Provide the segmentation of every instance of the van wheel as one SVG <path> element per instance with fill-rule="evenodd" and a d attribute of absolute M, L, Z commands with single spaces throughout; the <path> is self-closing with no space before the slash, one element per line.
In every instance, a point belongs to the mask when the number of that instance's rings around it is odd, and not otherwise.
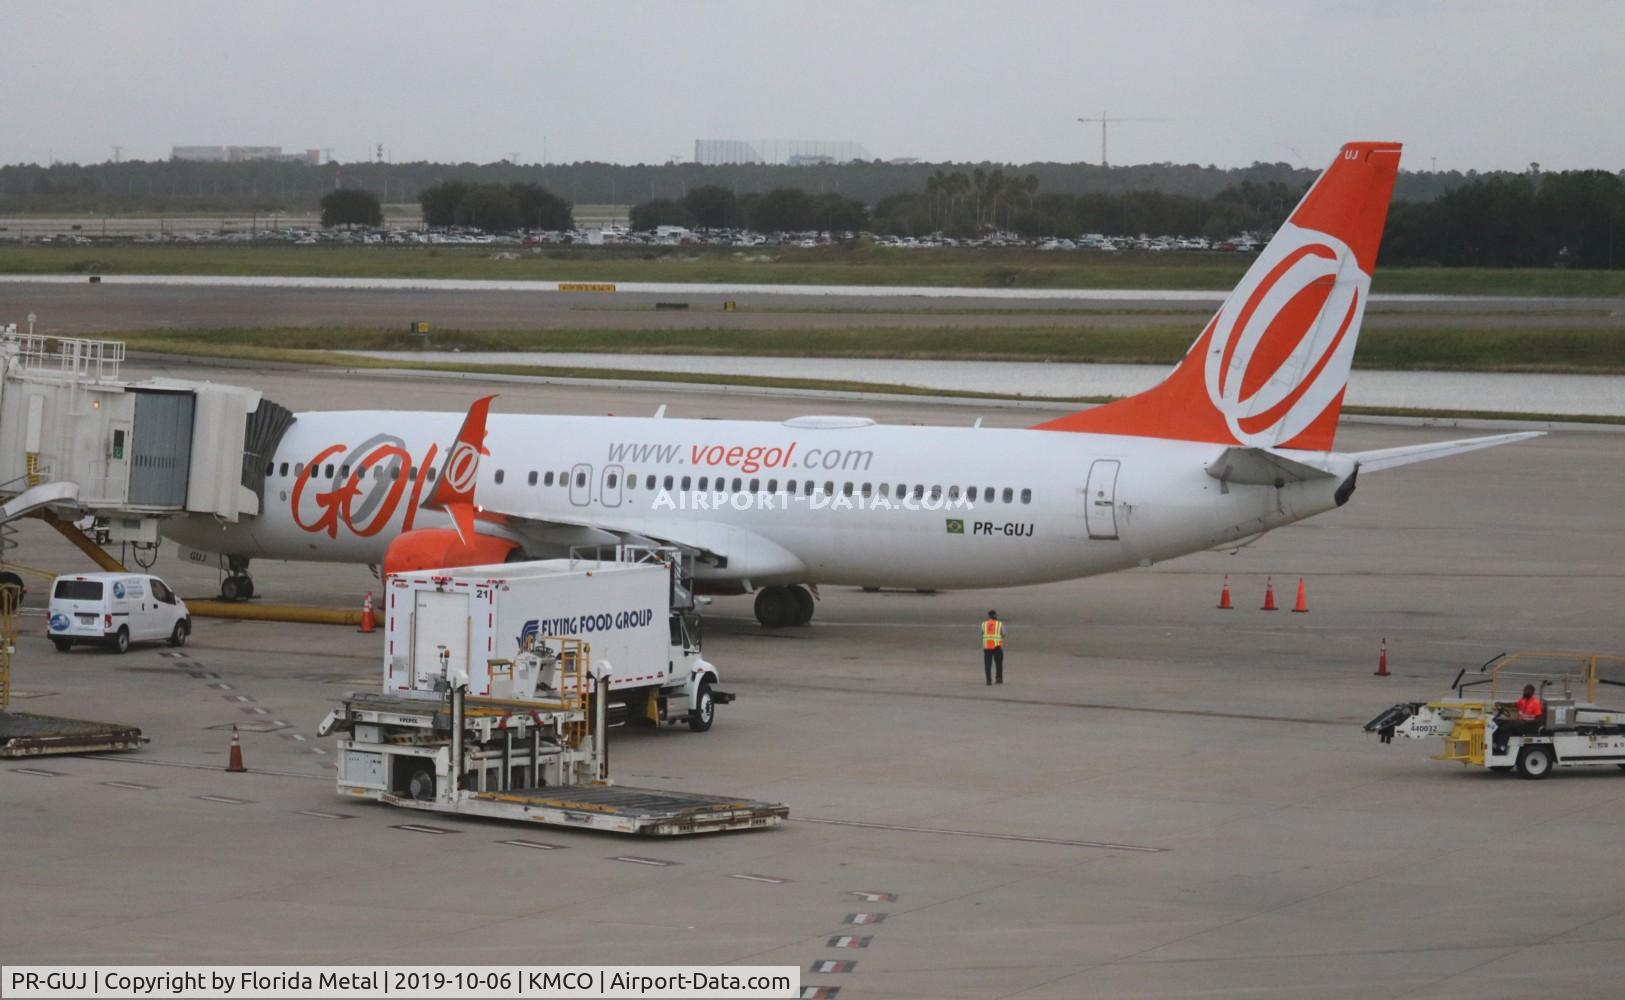
<path fill-rule="evenodd" d="M 65 638 L 53 638 L 52 642 L 58 652 L 66 653 L 72 648 L 73 640 Z"/>
<path fill-rule="evenodd" d="M 177 621 L 168 640 L 169 644 L 173 647 L 180 647 L 185 645 L 189 635 L 189 622 L 185 619 Z"/>
<path fill-rule="evenodd" d="M 702 681 L 699 688 L 697 700 L 698 707 L 689 711 L 689 728 L 695 732 L 706 732 L 712 727 L 715 711 L 715 702 L 712 692 L 712 684 L 708 681 Z"/>
<path fill-rule="evenodd" d="M 121 626 L 118 631 L 112 639 L 110 644 L 113 651 L 118 654 L 123 654 L 127 652 L 130 646 L 130 634 L 127 627 Z"/>
<path fill-rule="evenodd" d="M 1529 779 L 1541 779 L 1550 774 L 1555 762 L 1551 748 L 1543 743 L 1524 747 L 1518 756 L 1516 767 L 1520 776 Z"/>

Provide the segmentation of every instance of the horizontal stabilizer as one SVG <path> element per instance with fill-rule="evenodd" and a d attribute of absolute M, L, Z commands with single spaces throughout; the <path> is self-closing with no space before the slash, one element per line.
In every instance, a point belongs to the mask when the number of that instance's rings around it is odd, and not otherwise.
<path fill-rule="evenodd" d="M 1307 465 L 1261 448 L 1232 447 L 1227 449 L 1206 468 L 1208 475 L 1223 482 L 1244 485 L 1270 485 L 1279 487 L 1288 483 L 1333 478 L 1335 473 Z"/>
<path fill-rule="evenodd" d="M 1361 471 L 1377 471 L 1450 456 L 1543 436 L 1543 431 L 1513 433 L 1352 453 L 1348 456 L 1357 462 Z"/>

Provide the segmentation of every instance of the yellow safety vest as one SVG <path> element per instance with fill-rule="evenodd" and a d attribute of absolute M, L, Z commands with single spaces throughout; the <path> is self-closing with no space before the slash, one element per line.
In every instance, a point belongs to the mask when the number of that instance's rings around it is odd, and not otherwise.
<path fill-rule="evenodd" d="M 1002 647 L 1003 641 L 1003 621 L 989 619 L 983 622 L 982 631 L 984 649 L 994 649 Z"/>

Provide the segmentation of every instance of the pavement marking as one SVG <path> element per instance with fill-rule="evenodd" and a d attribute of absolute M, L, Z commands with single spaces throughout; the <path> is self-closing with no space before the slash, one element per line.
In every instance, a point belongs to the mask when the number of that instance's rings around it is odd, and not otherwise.
<path fill-rule="evenodd" d="M 255 699 L 247 695 L 237 694 L 239 695 L 228 695 L 222 696 L 227 700 L 236 701 L 240 703 L 249 703 L 254 701 Z"/>
<path fill-rule="evenodd" d="M 816 960 L 811 963 L 808 970 L 812 973 L 848 973 L 853 972 L 857 963 L 853 960 Z"/>
<path fill-rule="evenodd" d="M 804 986 L 799 996 L 800 1000 L 834 1000 L 840 994 L 840 986 Z"/>
<path fill-rule="evenodd" d="M 868 948 L 873 939 L 871 936 L 862 936 L 842 935 L 829 938 L 826 946 L 831 948 L 854 949 L 863 949 Z"/>
<path fill-rule="evenodd" d="M 612 856 L 609 860 L 655 867 L 661 867 L 676 866 L 677 862 L 634 856 Z"/>
<path fill-rule="evenodd" d="M 246 714 L 265 716 L 270 714 L 270 710 L 259 706 L 243 706 L 239 710 Z M 288 725 L 279 720 L 278 725 Z"/>
<path fill-rule="evenodd" d="M 882 892 L 863 890 L 848 891 L 848 895 L 856 896 L 867 902 L 894 902 L 898 899 L 898 895 L 894 893 Z"/>
<path fill-rule="evenodd" d="M 1005 834 L 847 820 L 805 817 L 796 817 L 793 822 L 809 823 L 888 831 L 944 835 L 1014 842 L 1093 848 L 1144 853 L 1168 853 L 1168 848 L 1107 842 L 1053 838 L 1010 834 Z"/>
<path fill-rule="evenodd" d="M 785 884 L 793 880 L 754 874 L 736 873 L 726 876 L 732 879 L 742 880 L 770 884 Z"/>
<path fill-rule="evenodd" d="M 390 826 L 392 828 L 410 832 L 437 835 L 443 835 L 461 833 L 459 829 L 443 828 L 419 824 L 399 824 Z"/>
<path fill-rule="evenodd" d="M 24 767 L 9 769 L 14 773 L 26 774 L 35 776 L 50 777 L 65 776 L 65 772 L 57 772 L 43 769 L 29 768 Z"/>
<path fill-rule="evenodd" d="M 217 679 L 221 676 L 218 672 L 196 670 L 191 670 L 188 675 L 194 679 Z"/>
<path fill-rule="evenodd" d="M 355 818 L 354 815 L 318 810 L 297 810 L 296 814 L 317 818 L 336 820 L 343 820 Z"/>
<path fill-rule="evenodd" d="M 177 651 L 164 651 L 159 654 L 162 657 L 173 659 L 188 659 L 189 655 L 183 652 Z"/>
<path fill-rule="evenodd" d="M 104 786 L 138 791 L 153 790 L 158 787 L 134 782 L 114 781 L 105 781 L 100 783 Z"/>
<path fill-rule="evenodd" d="M 870 925 L 882 923 L 886 918 L 887 914 L 881 913 L 852 913 L 843 918 L 842 923 L 849 925 Z"/>
<path fill-rule="evenodd" d="M 505 845 L 547 851 L 567 849 L 566 845 L 555 844 L 517 839 L 501 840 L 495 843 Z"/>
<path fill-rule="evenodd" d="M 207 685 L 212 688 L 224 691 L 230 691 L 235 690 L 232 684 L 222 682 L 218 682 Z"/>
<path fill-rule="evenodd" d="M 200 795 L 195 797 L 201 800 L 233 805 L 248 804 L 252 804 L 253 800 L 249 800 L 235 797 L 218 795 Z"/>

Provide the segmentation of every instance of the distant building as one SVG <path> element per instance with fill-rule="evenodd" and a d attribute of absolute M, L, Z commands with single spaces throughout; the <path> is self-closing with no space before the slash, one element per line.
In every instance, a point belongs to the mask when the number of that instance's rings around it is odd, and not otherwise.
<path fill-rule="evenodd" d="M 869 159 L 867 151 L 858 143 L 846 141 L 802 140 L 772 140 L 699 139 L 695 141 L 694 163 L 701 165 L 767 164 L 809 165 L 850 162 Z"/>
<path fill-rule="evenodd" d="M 171 157 L 175 160 L 194 162 L 233 162 L 266 161 L 317 164 L 321 162 L 320 149 L 307 149 L 301 152 L 283 153 L 281 146 L 173 146 Z"/>
<path fill-rule="evenodd" d="M 702 165 L 753 164 L 762 162 L 760 155 L 750 143 L 737 140 L 715 139 L 700 139 L 695 141 L 694 163 Z"/>
<path fill-rule="evenodd" d="M 918 158 L 910 157 L 900 157 L 890 159 L 885 162 L 889 165 L 898 166 L 914 165 L 920 162 Z"/>

